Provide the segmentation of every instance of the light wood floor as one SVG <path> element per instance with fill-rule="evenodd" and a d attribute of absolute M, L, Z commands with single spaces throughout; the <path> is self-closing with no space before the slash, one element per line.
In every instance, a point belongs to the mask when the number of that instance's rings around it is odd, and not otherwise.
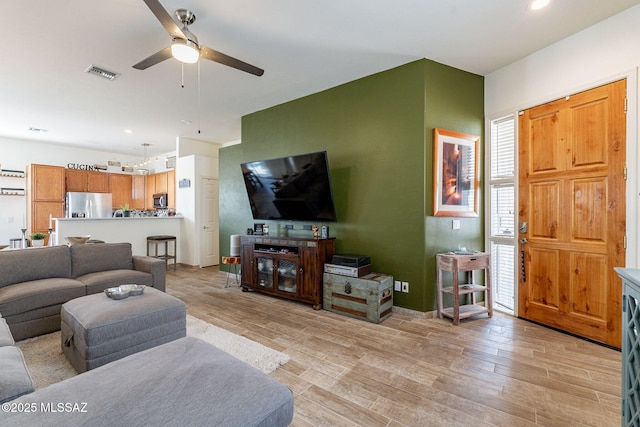
<path fill-rule="evenodd" d="M 313 311 L 310 306 L 249 292 L 241 292 L 237 285 L 224 289 L 226 275 L 216 267 L 201 269 L 179 266 L 178 272 L 168 271 L 167 292 L 183 300 L 190 314 L 287 354 L 292 360 L 270 375 L 293 390 L 295 397 L 294 426 L 531 426 L 620 426 L 621 353 L 613 350 L 499 313 L 490 319 L 484 316 L 453 326 L 450 321 L 396 313 L 379 326 L 326 311 Z"/>

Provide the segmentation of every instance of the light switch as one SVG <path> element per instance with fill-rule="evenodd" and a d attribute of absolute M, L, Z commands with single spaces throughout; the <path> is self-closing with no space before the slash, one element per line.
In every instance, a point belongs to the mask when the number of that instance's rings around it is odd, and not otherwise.
<path fill-rule="evenodd" d="M 461 221 L 457 219 L 453 219 L 455 220 L 452 220 L 452 229 L 457 230 L 459 230 L 461 227 Z"/>

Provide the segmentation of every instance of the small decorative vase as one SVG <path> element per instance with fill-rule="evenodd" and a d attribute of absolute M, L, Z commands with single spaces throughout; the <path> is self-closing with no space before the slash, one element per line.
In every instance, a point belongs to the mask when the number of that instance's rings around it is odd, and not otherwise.
<path fill-rule="evenodd" d="M 44 239 L 39 239 L 41 240 L 32 240 L 31 242 L 33 247 L 43 247 L 44 245 Z"/>
<path fill-rule="evenodd" d="M 126 217 L 130 217 L 131 211 L 123 211 L 123 216 Z"/>

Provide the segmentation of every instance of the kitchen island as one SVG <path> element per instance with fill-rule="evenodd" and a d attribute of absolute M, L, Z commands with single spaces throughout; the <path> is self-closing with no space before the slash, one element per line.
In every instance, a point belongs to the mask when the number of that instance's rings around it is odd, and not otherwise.
<path fill-rule="evenodd" d="M 77 236 L 90 235 L 92 240 L 99 240 L 109 243 L 129 242 L 132 246 L 133 255 L 147 255 L 147 237 L 154 235 L 175 235 L 179 243 L 180 239 L 180 233 L 182 216 L 166 216 L 150 217 L 126 217 L 104 218 L 61 218 L 53 219 L 56 223 L 56 231 L 53 235 L 53 244 L 58 245 L 66 244 L 65 236 Z"/>

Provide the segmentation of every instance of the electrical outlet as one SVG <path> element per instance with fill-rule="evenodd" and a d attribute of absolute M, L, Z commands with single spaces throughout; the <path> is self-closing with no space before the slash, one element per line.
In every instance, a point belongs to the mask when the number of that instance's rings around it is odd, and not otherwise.
<path fill-rule="evenodd" d="M 401 281 L 397 280 L 395 280 L 394 283 L 394 291 L 400 292 L 401 290 Z"/>
<path fill-rule="evenodd" d="M 402 282 L 401 287 L 401 291 L 405 293 L 408 293 L 409 291 L 409 283 L 407 282 Z"/>

